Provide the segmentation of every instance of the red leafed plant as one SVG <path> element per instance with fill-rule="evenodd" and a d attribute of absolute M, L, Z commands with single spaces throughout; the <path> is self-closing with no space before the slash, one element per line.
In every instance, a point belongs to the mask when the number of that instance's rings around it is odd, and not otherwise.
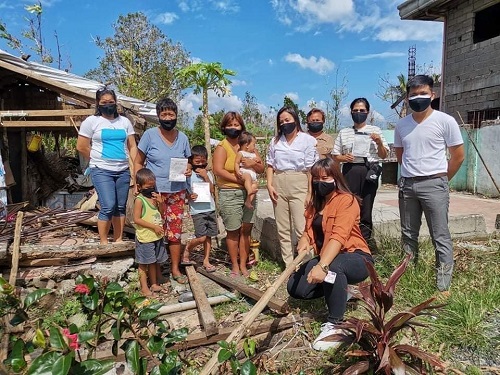
<path fill-rule="evenodd" d="M 354 348 L 346 353 L 351 364 L 342 374 L 349 375 L 366 373 L 391 374 L 425 374 L 431 371 L 433 366 L 444 370 L 444 364 L 434 355 L 426 352 L 416 346 L 399 343 L 397 335 L 401 330 L 408 329 L 412 332 L 418 343 L 418 338 L 415 326 L 425 327 L 426 325 L 413 319 L 419 316 L 430 315 L 429 311 L 434 309 L 443 307 L 445 305 L 431 305 L 435 298 L 431 298 L 420 304 L 406 311 L 400 312 L 389 318 L 388 313 L 393 306 L 395 286 L 405 271 L 410 260 L 409 255 L 395 270 L 384 285 L 370 262 L 366 262 L 370 278 L 370 282 L 360 284 L 359 291 L 355 295 L 370 315 L 369 319 L 349 318 L 337 327 L 344 330 L 344 334 L 331 335 L 330 340 L 341 341 L 348 344 L 356 344 Z M 352 364 L 353 357 L 358 359 L 356 363 Z"/>

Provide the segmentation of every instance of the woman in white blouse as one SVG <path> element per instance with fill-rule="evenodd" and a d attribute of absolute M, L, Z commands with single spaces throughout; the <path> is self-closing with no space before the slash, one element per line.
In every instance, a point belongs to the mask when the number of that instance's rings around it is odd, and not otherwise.
<path fill-rule="evenodd" d="M 283 107 L 277 113 L 277 135 L 272 139 L 267 156 L 267 188 L 274 207 L 275 216 L 283 261 L 287 267 L 293 261 L 294 255 L 292 244 L 292 233 L 295 233 L 294 243 L 300 238 L 304 230 L 305 224 L 305 206 L 310 200 L 310 178 L 309 169 L 319 158 L 316 149 L 316 142 L 315 138 L 302 131 L 299 118 L 294 108 L 290 107 Z"/>

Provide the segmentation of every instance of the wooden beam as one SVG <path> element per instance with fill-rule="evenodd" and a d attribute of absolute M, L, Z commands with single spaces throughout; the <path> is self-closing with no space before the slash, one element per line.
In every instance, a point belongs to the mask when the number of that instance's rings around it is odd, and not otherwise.
<path fill-rule="evenodd" d="M 31 110 L 28 109 L 24 110 L 9 110 L 0 112 L 0 117 L 6 118 L 19 117 L 39 117 L 62 116 L 87 116 L 95 114 L 95 109 L 91 108 L 86 109 L 65 109 Z"/>
<path fill-rule="evenodd" d="M 12 252 L 12 264 L 9 279 L 9 284 L 15 286 L 19 266 L 20 252 L 20 246 L 22 226 L 24 212 L 20 211 L 17 214 L 15 226 L 14 237 Z"/>
<path fill-rule="evenodd" d="M 186 273 L 188 277 L 192 292 L 195 299 L 200 321 L 204 329 L 207 336 L 211 336 L 217 334 L 218 330 L 217 326 L 218 324 L 213 311 L 205 293 L 205 291 L 201 283 L 193 266 L 186 266 Z"/>
<path fill-rule="evenodd" d="M 207 272 L 202 268 L 198 268 L 197 271 L 203 275 L 216 282 L 229 288 L 234 289 L 258 302 L 264 294 L 264 292 L 252 287 L 238 282 L 233 279 L 231 279 L 216 272 L 211 273 Z M 288 308 L 287 302 L 276 298 L 272 297 L 267 304 L 271 309 L 281 313 L 287 312 Z"/>
<path fill-rule="evenodd" d="M 66 83 L 57 81 L 25 68 L 20 67 L 0 60 L 0 67 L 21 75 L 26 81 L 35 83 L 40 86 L 59 93 L 64 93 L 70 97 L 74 97 L 77 99 L 89 104 L 95 104 L 95 93 L 66 84 Z"/>
<path fill-rule="evenodd" d="M 34 120 L 30 121 L 15 121 L 1 120 L 0 126 L 7 128 L 23 128 L 42 127 L 46 127 L 50 128 L 55 127 L 73 127 L 71 120 L 65 121 L 38 121 Z M 81 121 L 74 121 L 78 127 L 81 123 Z"/>

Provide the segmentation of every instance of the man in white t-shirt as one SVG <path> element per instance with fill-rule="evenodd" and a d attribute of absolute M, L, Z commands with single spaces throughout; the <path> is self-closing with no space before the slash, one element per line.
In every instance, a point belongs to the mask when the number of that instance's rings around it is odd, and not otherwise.
<path fill-rule="evenodd" d="M 453 246 L 448 224 L 449 192 L 448 181 L 456 174 L 464 159 L 464 150 L 463 141 L 458 124 L 453 117 L 431 108 L 430 103 L 435 97 L 432 78 L 425 75 L 417 75 L 408 81 L 407 90 L 408 103 L 413 113 L 399 120 L 396 126 L 394 145 L 398 162 L 401 166 L 401 179 L 399 185 L 399 204 L 402 238 L 404 250 L 413 256 L 416 262 L 418 257 L 418 237 L 421 224 L 422 211 L 425 215 L 436 254 L 436 270 L 437 288 L 445 296 L 449 295 L 453 266 Z M 447 149 L 451 157 L 447 161 Z"/>

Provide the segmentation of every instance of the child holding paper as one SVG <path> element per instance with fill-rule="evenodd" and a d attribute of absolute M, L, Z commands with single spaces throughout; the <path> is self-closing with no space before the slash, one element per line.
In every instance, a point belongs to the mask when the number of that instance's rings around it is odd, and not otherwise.
<path fill-rule="evenodd" d="M 217 268 L 210 263 L 209 259 L 212 237 L 216 236 L 218 232 L 217 227 L 217 221 L 215 211 L 213 176 L 211 172 L 206 170 L 207 166 L 208 151 L 203 145 L 196 145 L 191 150 L 191 156 L 189 160 L 193 172 L 188 180 L 188 186 L 190 213 L 192 217 L 195 231 L 195 238 L 188 242 L 185 248 L 181 265 L 190 265 L 196 263 L 189 259 L 190 252 L 197 246 L 203 244 L 204 250 L 203 268 L 208 272 L 214 272 Z"/>

